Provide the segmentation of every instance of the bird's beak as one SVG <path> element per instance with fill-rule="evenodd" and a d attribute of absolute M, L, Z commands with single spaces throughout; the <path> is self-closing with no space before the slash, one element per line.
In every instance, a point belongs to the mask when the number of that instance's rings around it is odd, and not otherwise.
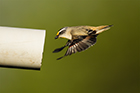
<path fill-rule="evenodd" d="M 59 38 L 59 36 L 58 34 L 55 38 L 55 39 Z"/>

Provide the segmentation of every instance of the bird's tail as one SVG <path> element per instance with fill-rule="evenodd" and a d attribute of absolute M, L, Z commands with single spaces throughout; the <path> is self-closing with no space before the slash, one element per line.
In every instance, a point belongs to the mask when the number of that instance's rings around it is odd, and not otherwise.
<path fill-rule="evenodd" d="M 96 27 L 96 32 L 97 30 L 96 34 L 100 34 L 102 32 L 107 30 L 114 25 L 106 25 L 104 26 L 100 26 Z"/>

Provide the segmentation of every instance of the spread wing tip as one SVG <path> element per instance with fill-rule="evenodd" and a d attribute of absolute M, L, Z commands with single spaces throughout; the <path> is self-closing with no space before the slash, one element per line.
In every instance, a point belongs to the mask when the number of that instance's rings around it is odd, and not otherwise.
<path fill-rule="evenodd" d="M 63 47 L 55 49 L 53 52 L 54 53 L 55 53 L 59 52 L 65 48 L 65 46 L 63 46 Z"/>
<path fill-rule="evenodd" d="M 55 60 L 59 60 L 63 58 L 64 57 L 65 57 L 65 55 L 63 56 L 58 58 Z"/>

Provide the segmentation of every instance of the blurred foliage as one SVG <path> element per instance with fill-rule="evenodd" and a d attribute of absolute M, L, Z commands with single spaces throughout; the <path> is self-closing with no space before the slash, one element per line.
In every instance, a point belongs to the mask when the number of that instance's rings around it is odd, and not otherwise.
<path fill-rule="evenodd" d="M 140 27 L 140 1 L 138 0 L 0 0 L 0 26 L 4 26 L 26 28 L 44 29 L 47 30 L 43 59 L 41 71 L 26 70 L 18 69 L 0 68 L 0 93 L 138 93 L 140 84 L 139 79 L 139 72 L 140 52 L 139 48 L 140 40 L 139 42 Z M 53 55 L 52 51 L 56 48 L 63 46 L 67 41 L 66 39 L 61 39 L 55 40 L 54 38 L 58 30 L 63 27 L 67 26 L 90 25 L 96 26 L 101 25 L 106 25 L 108 24 L 114 24 L 114 26 L 109 30 L 101 34 L 97 38 L 97 42 L 94 46 L 83 52 L 74 54 L 70 56 L 64 58 L 58 61 L 57 58 L 63 55 L 66 51 L 66 49 L 59 53 Z"/>

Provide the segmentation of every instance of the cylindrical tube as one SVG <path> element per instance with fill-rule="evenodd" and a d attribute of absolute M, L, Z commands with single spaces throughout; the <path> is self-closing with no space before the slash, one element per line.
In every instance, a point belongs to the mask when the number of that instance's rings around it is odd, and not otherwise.
<path fill-rule="evenodd" d="M 4 27 L 0 27 L 0 67 L 7 67 L 16 68 L 33 69 L 40 70 L 41 66 L 43 52 L 45 39 L 45 30 L 27 29 L 22 28 Z"/>

